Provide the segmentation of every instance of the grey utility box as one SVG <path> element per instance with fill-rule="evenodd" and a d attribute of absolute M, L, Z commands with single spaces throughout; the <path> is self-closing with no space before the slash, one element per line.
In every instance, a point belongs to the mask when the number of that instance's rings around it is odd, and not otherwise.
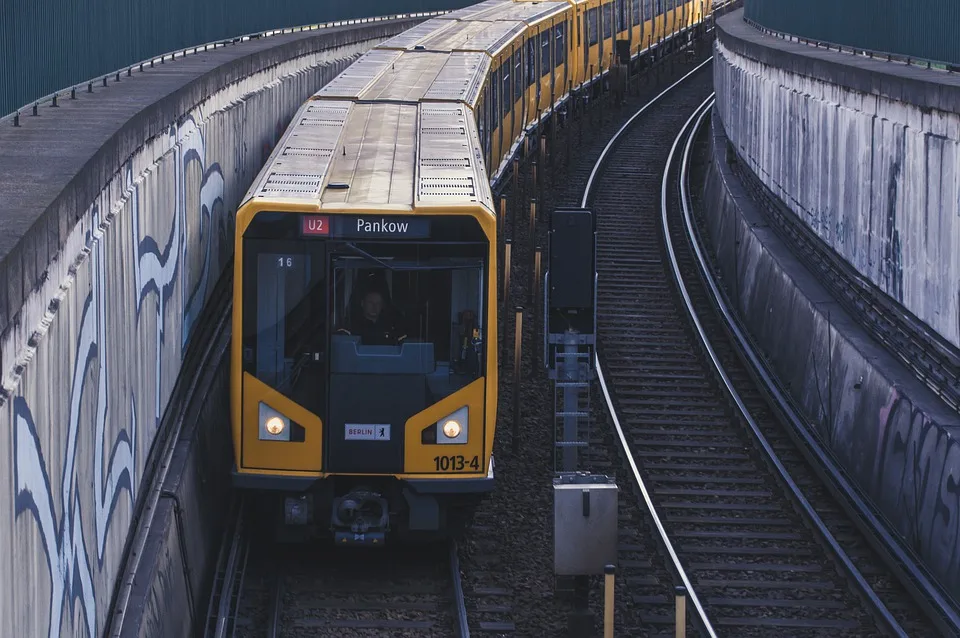
<path fill-rule="evenodd" d="M 554 510 L 555 516 L 554 545 L 555 574 L 559 576 L 582 576 L 603 574 L 605 565 L 616 565 L 618 542 L 618 488 L 613 477 L 576 472 L 572 473 L 562 473 L 554 479 Z"/>

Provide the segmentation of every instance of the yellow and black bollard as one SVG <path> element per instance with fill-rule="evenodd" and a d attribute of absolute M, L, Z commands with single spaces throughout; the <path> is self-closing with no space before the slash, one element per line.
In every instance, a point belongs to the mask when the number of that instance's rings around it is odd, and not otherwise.
<path fill-rule="evenodd" d="M 515 329 L 514 350 L 513 409 L 513 426 L 512 447 L 514 452 L 519 451 L 520 421 L 521 412 L 520 405 L 520 384 L 522 345 L 523 307 L 518 306 L 515 310 Z"/>
<path fill-rule="evenodd" d="M 510 298 L 510 288 L 512 243 L 511 239 L 505 239 L 504 262 L 504 271 L 503 288 L 502 307 L 505 314 Z"/>
<path fill-rule="evenodd" d="M 686 589 L 683 585 L 675 587 L 676 603 L 676 627 L 675 634 L 676 638 L 685 638 L 686 622 L 686 614 L 685 610 L 686 604 Z"/>
<path fill-rule="evenodd" d="M 615 573 L 616 569 L 614 565 L 606 565 L 604 569 L 605 587 L 604 618 L 604 638 L 613 638 L 614 634 L 614 613 Z"/>
<path fill-rule="evenodd" d="M 532 198 L 530 202 L 528 226 L 528 238 L 532 249 L 536 241 L 537 202 L 537 198 Z"/>
<path fill-rule="evenodd" d="M 534 280 L 532 288 L 532 296 L 531 305 L 533 316 L 533 343 L 534 341 L 533 362 L 534 374 L 536 374 L 540 365 L 539 361 L 542 344 L 539 333 L 542 309 L 540 305 L 540 301 L 542 292 L 541 285 L 541 263 L 542 249 L 538 244 L 535 249 L 534 260 Z"/>
<path fill-rule="evenodd" d="M 505 230 L 505 223 L 508 203 L 506 196 L 501 195 L 499 201 L 498 237 L 499 249 L 498 254 L 502 255 L 503 253 L 505 237 L 506 237 Z"/>

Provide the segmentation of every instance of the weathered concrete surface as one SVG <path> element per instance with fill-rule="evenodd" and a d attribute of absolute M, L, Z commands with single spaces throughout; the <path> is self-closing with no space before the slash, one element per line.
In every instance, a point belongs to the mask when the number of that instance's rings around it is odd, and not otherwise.
<path fill-rule="evenodd" d="M 122 638 L 176 638 L 197 635 L 206 620 L 206 605 L 220 542 L 227 520 L 230 495 L 229 472 L 232 462 L 229 415 L 229 361 L 226 355 L 229 338 L 225 335 L 218 347 L 223 354 L 210 391 L 203 396 L 195 396 L 190 413 L 198 416 L 188 424 L 177 443 L 143 556 L 135 577 L 131 596 L 120 634 Z"/>
<path fill-rule="evenodd" d="M 849 55 L 765 36 L 742 21 L 742 10 L 718 20 L 714 70 L 720 117 L 739 154 L 764 183 L 831 247 L 864 275 L 955 346 L 960 344 L 960 189 L 960 75 Z"/>
<path fill-rule="evenodd" d="M 232 252 L 233 211 L 291 116 L 304 100 L 370 46 L 411 26 L 407 21 L 267 38 L 176 61 L 80 98 L 0 131 L 0 353 L 3 383 L 0 411 L 0 456 L 6 469 L 0 476 L 0 636 L 102 635 L 144 468 L 199 313 Z M 200 548 L 205 541 L 190 539 L 187 546 Z"/>
<path fill-rule="evenodd" d="M 727 140 L 714 110 L 712 155 L 704 188 L 708 228 L 726 288 L 742 320 L 766 356 L 766 360 L 847 472 L 953 595 L 960 599 L 960 450 L 960 419 L 857 324 L 778 238 L 725 162 Z"/>

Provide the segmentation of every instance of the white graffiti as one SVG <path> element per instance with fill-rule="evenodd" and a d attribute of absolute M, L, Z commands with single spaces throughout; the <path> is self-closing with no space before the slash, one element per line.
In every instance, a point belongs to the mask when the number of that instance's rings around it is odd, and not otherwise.
<path fill-rule="evenodd" d="M 79 333 L 71 388 L 69 420 L 61 481 L 62 518 L 58 524 L 51 485 L 35 423 L 29 407 L 22 397 L 15 398 L 15 429 L 17 504 L 17 515 L 26 510 L 32 511 L 40 529 L 51 579 L 51 597 L 49 609 L 49 636 L 58 636 L 65 597 L 72 611 L 77 600 L 81 603 L 89 637 L 96 635 L 96 610 L 92 571 L 83 534 L 80 489 L 76 467 L 82 401 L 88 372 L 97 360 L 96 426 L 94 480 L 98 557 L 101 562 L 111 513 L 122 488 L 130 490 L 133 501 L 134 455 L 131 443 L 135 436 L 135 427 L 114 442 L 106 486 L 103 481 L 103 451 L 107 410 L 107 384 L 102 230 L 99 210 L 95 207 L 93 213 L 93 230 L 87 237 L 86 247 L 91 259 L 91 292 L 86 298 Z"/>
<path fill-rule="evenodd" d="M 16 516 L 30 510 L 41 535 L 50 577 L 49 637 L 59 636 L 66 602 L 72 619 L 79 602 L 87 635 L 97 636 L 97 593 L 94 589 L 94 573 L 84 535 L 82 502 L 89 502 L 88 490 L 92 487 L 98 567 L 102 571 L 109 533 L 123 492 L 129 492 L 128 513 L 132 513 L 138 488 L 137 445 L 149 445 L 159 426 L 173 379 L 164 380 L 164 365 L 178 369 L 189 333 L 205 302 L 212 270 L 219 274 L 215 206 L 223 203 L 224 179 L 217 163 L 207 169 L 203 137 L 197 124 L 190 118 L 169 132 L 174 137 L 175 191 L 171 216 L 166 206 L 146 211 L 148 219 L 159 221 L 169 235 L 162 250 L 149 232 L 140 234 L 145 224 L 141 203 L 142 182 L 134 180 L 131 162 L 123 170 L 124 190 L 129 198 L 122 205 L 130 216 L 132 229 L 136 318 L 106 312 L 126 307 L 108 298 L 107 285 L 117 277 L 106 269 L 104 234 L 113 218 L 103 219 L 98 206 L 92 210 L 92 231 L 88 233 L 84 250 L 87 256 L 78 268 L 89 268 L 91 289 L 85 300 L 77 338 L 69 400 L 69 410 L 60 489 L 61 514 L 59 518 L 50 475 L 36 421 L 25 397 L 17 395 L 13 401 L 15 462 Z M 143 346 L 144 337 L 156 343 L 155 367 L 144 376 L 152 374 L 153 398 L 138 396 L 133 365 L 149 360 L 108 351 L 130 342 Z M 186 271 L 188 215 L 187 201 L 198 196 L 200 237 L 189 239 L 203 253 L 201 271 L 192 278 Z M 152 293 L 156 294 L 156 335 L 139 335 L 144 302 Z M 181 284 L 180 326 L 170 326 L 167 320 L 176 285 Z M 202 177 L 199 194 L 188 194 L 187 168 L 197 161 Z M 81 452 L 81 435 L 94 430 L 92 463 L 87 468 Z M 137 410 L 152 398 L 152 427 L 138 428 Z M 110 385 L 110 361 L 122 367 L 113 376 L 114 382 L 125 377 L 131 378 L 129 393 Z M 164 350 L 168 332 L 179 328 L 182 338 L 178 348 Z M 91 407 L 95 408 L 93 428 L 83 420 Z M 120 430 L 108 441 L 108 430 Z M 111 416 L 111 406 L 120 407 Z"/>

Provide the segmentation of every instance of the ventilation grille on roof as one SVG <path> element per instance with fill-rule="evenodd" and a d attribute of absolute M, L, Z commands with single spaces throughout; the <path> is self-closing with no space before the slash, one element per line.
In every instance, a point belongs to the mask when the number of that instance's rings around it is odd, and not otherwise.
<path fill-rule="evenodd" d="M 423 135 L 458 135 L 462 136 L 466 135 L 466 130 L 464 126 L 460 126 L 458 127 L 424 127 L 421 131 Z"/>
<path fill-rule="evenodd" d="M 316 148 L 285 147 L 282 153 L 283 156 L 294 156 L 317 157 L 330 157 L 332 154 L 332 149 Z"/>
<path fill-rule="evenodd" d="M 442 196 L 467 197 L 474 198 L 475 194 L 474 181 L 473 177 L 467 176 L 463 177 L 422 177 L 421 189 L 422 195 L 430 197 Z"/>
<path fill-rule="evenodd" d="M 329 119 L 305 117 L 300 120 L 300 125 L 305 126 L 326 126 L 342 128 L 343 124 L 343 119 Z"/>
<path fill-rule="evenodd" d="M 316 193 L 319 188 L 321 180 L 317 175 L 272 173 L 268 178 L 263 189 L 263 193 L 274 194 L 307 194 Z"/>
<path fill-rule="evenodd" d="M 429 103 L 421 105 L 421 113 L 426 116 L 433 115 L 437 115 L 449 117 L 454 115 L 461 117 L 463 116 L 463 112 L 462 108 L 451 109 L 451 105 L 435 106 L 437 107 L 430 106 Z"/>
<path fill-rule="evenodd" d="M 341 121 L 346 119 L 349 111 L 349 107 L 334 107 L 326 105 L 310 105 L 307 109 L 307 113 L 322 113 L 327 114 L 335 118 L 339 118 Z"/>
<path fill-rule="evenodd" d="M 434 168 L 469 168 L 471 164 L 470 163 L 469 158 L 421 158 L 421 164 L 423 167 Z"/>

